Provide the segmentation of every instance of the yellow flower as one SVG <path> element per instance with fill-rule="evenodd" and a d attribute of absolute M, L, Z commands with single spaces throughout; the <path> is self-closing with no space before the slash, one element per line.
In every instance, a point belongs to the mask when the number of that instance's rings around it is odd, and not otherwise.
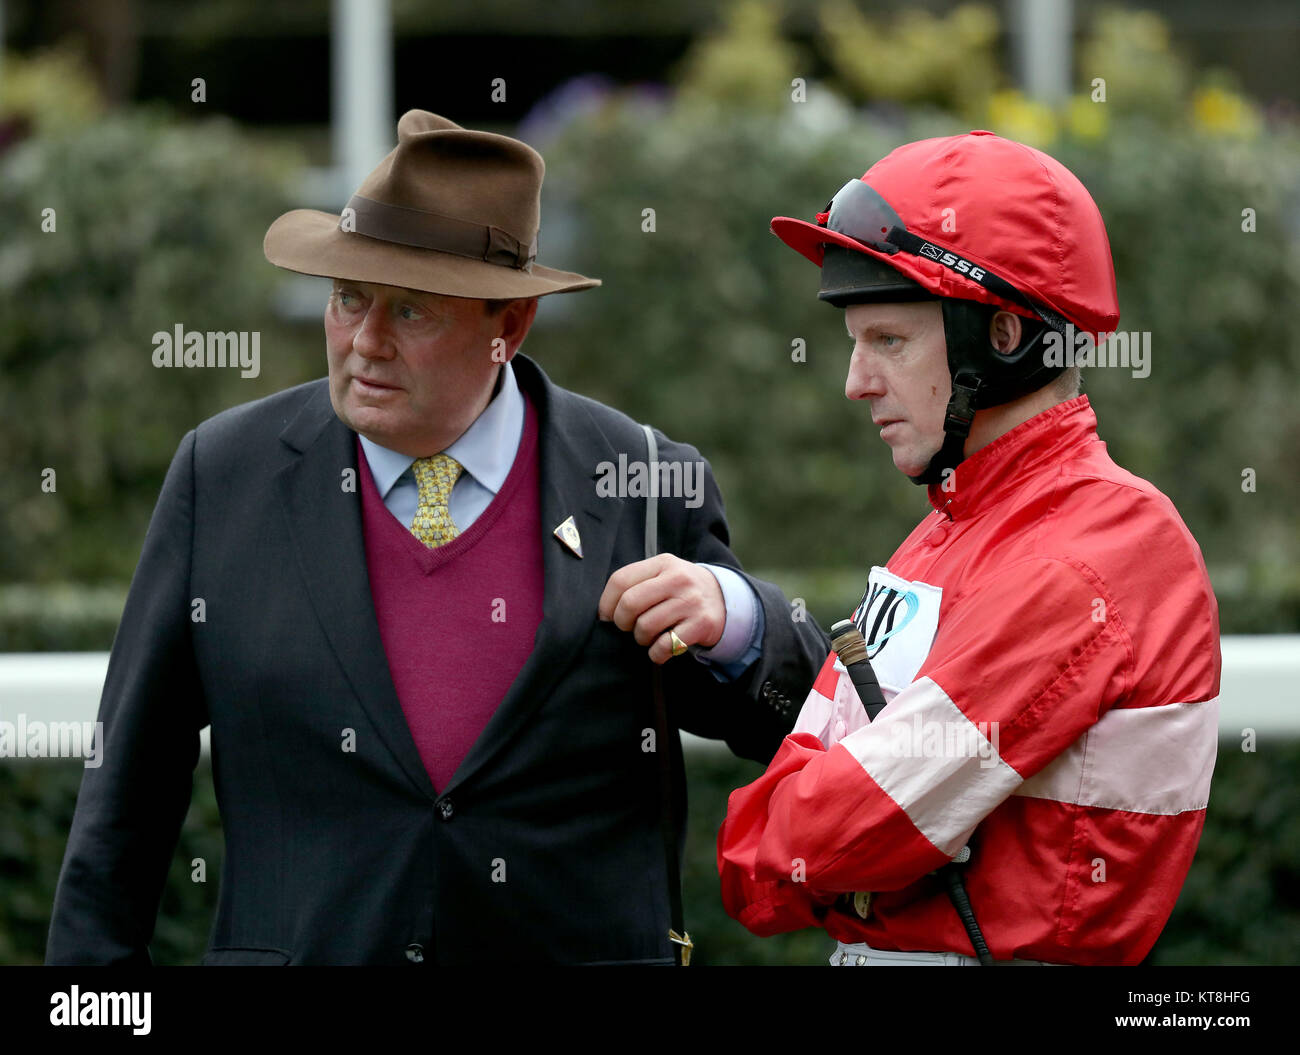
<path fill-rule="evenodd" d="M 1073 95 L 1067 105 L 1065 117 L 1066 124 L 1071 136 L 1081 140 L 1093 140 L 1105 137 L 1108 131 L 1108 116 L 1105 102 L 1094 102 L 1089 94 Z"/>
<path fill-rule="evenodd" d="M 1194 120 L 1199 127 L 1208 132 L 1220 135 L 1236 135 L 1251 139 L 1259 133 L 1261 124 L 1259 114 L 1251 103 L 1241 96 L 1222 87 L 1211 86 L 1197 91 L 1193 98 L 1192 109 Z"/>
<path fill-rule="evenodd" d="M 990 130 L 1011 139 L 1037 146 L 1049 146 L 1056 137 L 1058 131 L 1056 118 L 1050 107 L 1027 98 L 1019 91 L 1005 91 L 992 94 L 988 107 L 988 118 Z"/>

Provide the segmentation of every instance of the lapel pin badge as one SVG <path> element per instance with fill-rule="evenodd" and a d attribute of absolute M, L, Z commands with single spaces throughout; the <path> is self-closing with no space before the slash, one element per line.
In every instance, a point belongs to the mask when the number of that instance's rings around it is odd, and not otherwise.
<path fill-rule="evenodd" d="M 580 560 L 583 556 L 580 536 L 573 517 L 571 515 L 554 529 L 554 535 L 562 541 Z"/>

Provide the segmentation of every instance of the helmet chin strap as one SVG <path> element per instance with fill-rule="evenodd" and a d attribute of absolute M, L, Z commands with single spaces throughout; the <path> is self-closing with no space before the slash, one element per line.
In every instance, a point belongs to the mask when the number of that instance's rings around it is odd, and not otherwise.
<path fill-rule="evenodd" d="M 942 484 L 947 477 L 965 457 L 964 448 L 975 415 L 977 399 L 982 383 L 980 377 L 961 370 L 953 379 L 952 394 L 948 403 L 944 424 L 945 437 L 942 445 L 932 458 L 923 472 L 909 477 L 913 483 L 920 485 Z"/>
<path fill-rule="evenodd" d="M 944 421 L 944 441 L 923 472 L 909 478 L 918 485 L 943 484 L 948 476 L 965 458 L 964 448 L 977 409 L 1002 405 L 1038 389 L 1060 374 L 1062 367 L 1048 366 L 1042 351 L 1048 327 L 1044 321 L 1022 319 L 1022 336 L 1016 348 L 1008 352 L 1000 351 L 990 342 L 990 321 L 999 309 L 995 306 L 956 298 L 941 298 L 943 324 L 952 389 Z"/>

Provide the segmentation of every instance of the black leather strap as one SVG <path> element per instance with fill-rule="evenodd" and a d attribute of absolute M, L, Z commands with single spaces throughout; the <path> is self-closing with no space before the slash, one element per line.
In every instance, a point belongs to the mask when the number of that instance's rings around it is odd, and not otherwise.
<path fill-rule="evenodd" d="M 685 931 L 680 880 L 680 867 L 672 784 L 671 753 L 668 749 L 668 724 L 661 666 L 651 664 L 655 717 L 655 750 L 660 778 L 660 816 L 670 907 L 670 940 L 673 944 L 677 965 L 687 965 L 689 953 L 683 958 L 682 949 L 689 949 L 689 937 Z M 645 542 L 645 558 L 657 555 L 657 489 L 652 487 L 646 501 Z M 657 460 L 657 445 L 650 425 L 643 425 L 647 446 L 647 465 L 650 472 L 654 473 Z"/>

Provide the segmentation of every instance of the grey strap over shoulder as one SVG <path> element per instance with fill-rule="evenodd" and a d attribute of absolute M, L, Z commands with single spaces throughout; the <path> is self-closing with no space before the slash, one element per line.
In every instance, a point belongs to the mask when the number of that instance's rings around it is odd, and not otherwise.
<path fill-rule="evenodd" d="M 646 503 L 645 540 L 645 558 L 649 559 L 657 554 L 657 487 L 650 487 Z M 643 423 L 642 428 L 645 434 L 648 454 L 647 471 L 653 476 L 657 459 L 657 444 L 651 426 Z"/>

